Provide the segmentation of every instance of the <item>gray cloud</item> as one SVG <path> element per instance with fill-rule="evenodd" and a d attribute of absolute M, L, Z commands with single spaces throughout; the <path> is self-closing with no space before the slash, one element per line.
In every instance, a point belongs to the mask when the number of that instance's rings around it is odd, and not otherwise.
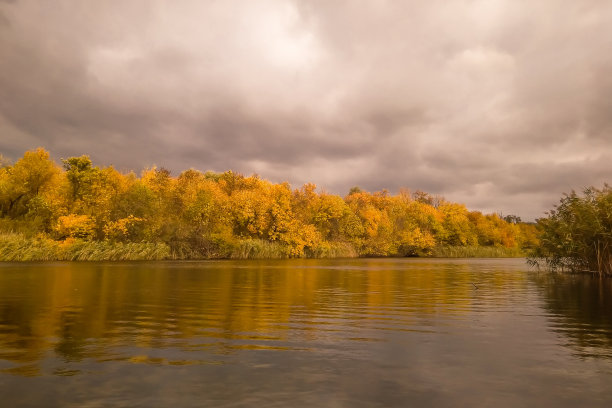
<path fill-rule="evenodd" d="M 99 164 L 137 170 L 155 164 L 178 172 L 189 167 L 222 171 L 232 169 L 249 174 L 255 172 L 274 181 L 288 180 L 296 187 L 309 180 L 328 191 L 344 194 L 354 184 L 370 190 L 409 188 L 426 190 L 466 204 L 469 208 L 518 214 L 529 220 L 540 216 L 566 191 L 610 180 L 612 170 L 606 158 L 612 154 L 612 54 L 605 51 L 612 47 L 612 4 L 586 0 L 561 5 L 556 1 L 407 1 L 403 2 L 264 0 L 250 2 L 150 1 L 21 1 L 0 1 L 0 153 L 18 159 L 25 150 L 44 145 L 57 158 L 87 153 Z"/>

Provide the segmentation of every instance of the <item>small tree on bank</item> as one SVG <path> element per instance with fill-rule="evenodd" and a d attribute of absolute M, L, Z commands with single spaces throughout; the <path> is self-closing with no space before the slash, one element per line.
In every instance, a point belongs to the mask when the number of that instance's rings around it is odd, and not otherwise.
<path fill-rule="evenodd" d="M 540 232 L 540 244 L 532 253 L 528 260 L 530 264 L 537 266 L 544 265 L 553 270 L 567 270 L 575 272 L 590 272 L 602 275 L 612 276 L 612 188 L 606 184 L 601 190 L 591 186 L 585 189 L 582 196 L 573 191 L 569 194 L 565 194 L 555 208 L 549 212 L 547 217 L 537 221 Z"/>

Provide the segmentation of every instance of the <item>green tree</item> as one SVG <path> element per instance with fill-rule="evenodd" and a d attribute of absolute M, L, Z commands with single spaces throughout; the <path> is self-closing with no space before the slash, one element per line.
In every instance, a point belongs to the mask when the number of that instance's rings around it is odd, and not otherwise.
<path fill-rule="evenodd" d="M 537 221 L 540 232 L 540 245 L 534 250 L 529 259 L 530 263 L 537 265 L 544 264 L 553 269 L 568 269 L 574 271 L 581 271 L 598 273 L 602 275 L 612 275 L 612 188 L 606 184 L 601 190 L 591 186 L 583 190 L 583 194 L 579 195 L 574 191 L 564 195 L 554 209 L 548 212 L 548 216 Z"/>

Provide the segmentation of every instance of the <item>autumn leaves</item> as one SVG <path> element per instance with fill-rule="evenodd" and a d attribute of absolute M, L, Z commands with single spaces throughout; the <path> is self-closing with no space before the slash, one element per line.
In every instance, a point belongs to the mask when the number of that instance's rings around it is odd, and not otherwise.
<path fill-rule="evenodd" d="M 4 165 L 0 170 L 0 230 L 32 237 L 37 236 L 56 241 L 74 240 L 113 243 L 157 243 L 170 247 L 170 256 L 176 258 L 198 258 L 235 257 L 249 248 L 249 257 L 257 257 L 257 248 L 266 248 L 266 257 L 375 256 L 402 256 L 429 255 L 436 246 L 491 246 L 511 248 L 527 248 L 537 244 L 534 226 L 507 222 L 497 216 L 468 211 L 465 206 L 440 199 L 434 200 L 427 193 L 390 195 L 386 191 L 370 193 L 355 189 L 345 197 L 317 191 L 312 183 L 294 190 L 286 183 L 274 184 L 255 176 L 246 177 L 233 172 L 217 173 L 187 170 L 174 178 L 166 169 L 154 168 L 143 171 L 139 178 L 135 173 L 121 173 L 111 167 L 95 167 L 86 155 L 63 160 L 63 170 L 53 163 L 45 149 L 26 152 L 14 165 Z"/>

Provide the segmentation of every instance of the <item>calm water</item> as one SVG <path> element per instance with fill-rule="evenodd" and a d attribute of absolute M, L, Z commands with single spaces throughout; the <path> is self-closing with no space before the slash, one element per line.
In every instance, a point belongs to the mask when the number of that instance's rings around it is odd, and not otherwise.
<path fill-rule="evenodd" d="M 450 407 L 499 406 L 612 407 L 612 284 L 589 277 L 551 275 L 528 270 L 523 260 L 467 260 L 363 259 L 353 260 L 314 261 L 0 264 L 0 398 L 2 407 L 367 407 L 446 406 Z"/>

